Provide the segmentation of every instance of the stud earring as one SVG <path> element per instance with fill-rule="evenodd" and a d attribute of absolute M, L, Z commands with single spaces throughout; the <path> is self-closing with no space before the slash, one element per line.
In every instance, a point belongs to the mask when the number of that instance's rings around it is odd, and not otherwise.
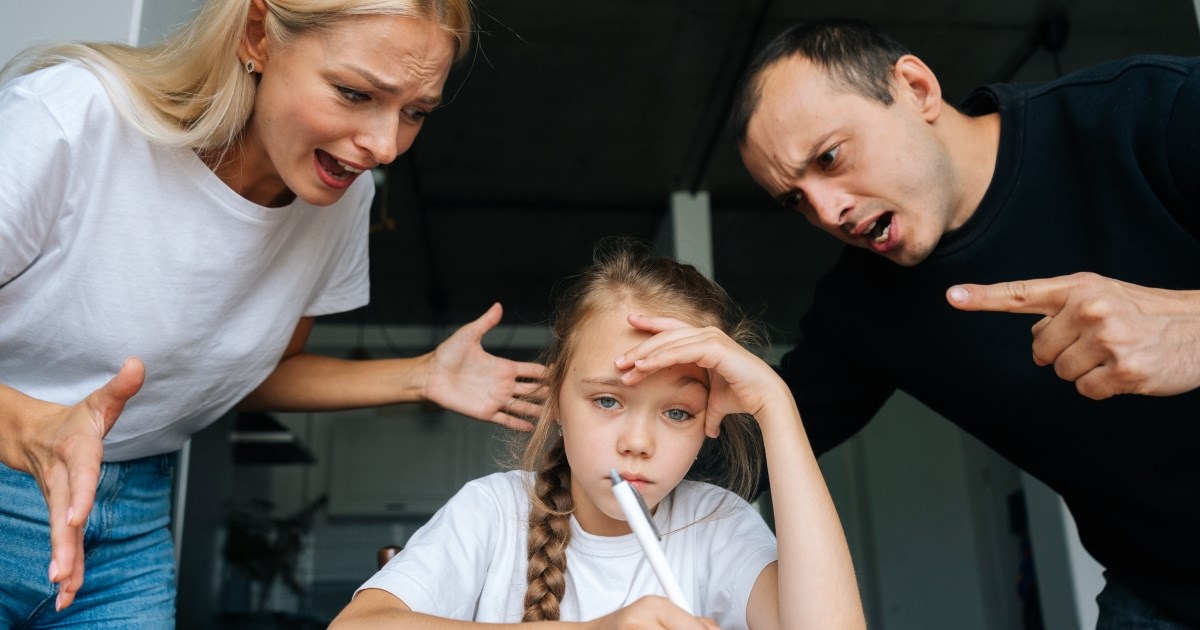
<path fill-rule="evenodd" d="M 255 71 L 255 64 L 253 59 L 250 59 L 245 62 L 244 67 L 245 71 L 249 74 L 253 74 Z"/>

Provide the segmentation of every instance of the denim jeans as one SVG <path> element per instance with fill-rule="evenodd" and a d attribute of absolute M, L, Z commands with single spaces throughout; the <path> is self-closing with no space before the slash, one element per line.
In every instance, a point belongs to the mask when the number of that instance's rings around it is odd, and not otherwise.
<path fill-rule="evenodd" d="M 58 585 L 49 583 L 50 539 L 47 508 L 44 497 L 32 476 L 0 465 L 0 627 L 17 629 L 54 628 L 174 628 L 175 572 L 172 539 L 168 529 L 174 454 L 102 465 L 95 503 L 84 530 L 85 580 L 72 605 L 58 613 L 54 608 Z"/>
<path fill-rule="evenodd" d="M 1160 608 L 1131 591 L 1120 581 L 1114 578 L 1111 572 L 1105 571 L 1106 585 L 1095 599 L 1099 605 L 1099 616 L 1096 630 L 1196 630 L 1196 626 L 1171 619 Z"/>

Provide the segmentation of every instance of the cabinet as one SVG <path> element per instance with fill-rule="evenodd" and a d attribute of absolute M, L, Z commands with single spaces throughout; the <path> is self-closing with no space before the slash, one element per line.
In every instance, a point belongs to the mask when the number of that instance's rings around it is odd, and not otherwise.
<path fill-rule="evenodd" d="M 430 516 L 470 480 L 505 467 L 497 458 L 503 453 L 507 430 L 429 405 L 406 404 L 372 409 L 320 414 L 319 421 L 327 423 L 330 436 L 330 452 L 328 478 L 329 497 L 328 512 L 333 517 L 394 516 Z"/>

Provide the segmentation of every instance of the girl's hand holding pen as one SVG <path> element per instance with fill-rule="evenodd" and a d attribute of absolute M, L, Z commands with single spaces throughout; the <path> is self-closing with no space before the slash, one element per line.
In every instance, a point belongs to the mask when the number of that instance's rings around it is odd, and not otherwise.
<path fill-rule="evenodd" d="M 588 630 L 720 630 L 719 626 L 710 618 L 696 617 L 684 611 L 665 598 L 657 596 L 647 596 L 639 599 L 632 604 L 586 624 Z"/>

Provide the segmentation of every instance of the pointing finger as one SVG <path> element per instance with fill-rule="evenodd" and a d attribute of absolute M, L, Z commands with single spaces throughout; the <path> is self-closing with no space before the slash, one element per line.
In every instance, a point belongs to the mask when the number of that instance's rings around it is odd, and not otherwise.
<path fill-rule="evenodd" d="M 1051 316 L 1058 314 L 1065 304 L 1071 288 L 1071 281 L 1064 277 L 1011 281 L 988 285 L 972 284 L 961 284 L 950 287 L 946 294 L 948 302 L 957 309 L 968 311 L 991 311 L 1015 313 L 1041 314 Z"/>

